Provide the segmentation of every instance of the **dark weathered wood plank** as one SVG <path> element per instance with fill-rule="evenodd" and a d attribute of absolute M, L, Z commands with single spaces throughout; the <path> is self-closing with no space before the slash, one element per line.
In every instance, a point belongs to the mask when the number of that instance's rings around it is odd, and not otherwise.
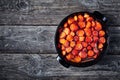
<path fill-rule="evenodd" d="M 120 20 L 119 22 L 120 14 L 120 9 L 119 11 L 120 3 L 119 5 L 120 1 L 118 0 L 85 0 L 59 0 L 61 1 L 55 0 L 50 0 L 46 1 L 40 0 L 7 0 L 0 0 L 0 24 L 3 25 L 58 25 L 63 18 L 68 15 L 74 12 L 85 11 L 89 11 L 91 12 L 97 10 L 101 12 L 107 16 L 109 20 L 107 24 L 108 25 L 120 25 Z"/>
<path fill-rule="evenodd" d="M 22 53 L 20 52 L 25 53 L 56 53 L 55 47 L 54 45 L 54 41 L 55 33 L 57 26 L 0 26 L 0 52 L 7 53 L 7 52 L 10 53 L 10 52 L 13 53 Z M 111 54 L 119 54 L 120 52 L 120 27 L 112 27 L 106 26 L 108 27 L 109 41 L 108 52 L 106 53 Z"/>
<path fill-rule="evenodd" d="M 57 60 L 56 59 L 57 54 L 11 54 L 0 54 L 0 73 L 1 77 L 12 78 L 16 78 L 21 76 L 21 78 L 25 77 L 25 78 L 29 77 L 30 78 L 38 78 L 45 77 L 64 76 L 72 76 L 74 77 L 79 76 L 81 78 L 99 78 L 110 78 L 112 77 L 116 79 L 119 79 L 120 71 L 120 56 L 116 55 L 112 56 L 108 55 L 102 58 L 102 60 L 96 64 L 92 66 L 86 67 L 74 67 L 70 66 L 70 68 L 66 68 L 59 64 Z"/>

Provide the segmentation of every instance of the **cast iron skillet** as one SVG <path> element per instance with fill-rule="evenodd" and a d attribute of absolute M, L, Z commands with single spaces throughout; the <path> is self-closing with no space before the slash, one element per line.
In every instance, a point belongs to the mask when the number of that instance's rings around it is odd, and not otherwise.
<path fill-rule="evenodd" d="M 105 24 L 107 20 L 105 16 L 99 12 L 97 11 L 92 12 L 94 13 L 86 12 L 77 12 L 69 15 L 62 20 L 58 26 L 57 31 L 56 29 L 55 40 L 55 45 L 58 55 L 57 59 L 60 63 L 61 64 L 65 67 L 67 67 L 67 69 L 70 65 L 73 66 L 80 67 L 84 67 L 92 65 L 97 63 L 101 58 L 105 52 L 107 48 L 108 43 L 107 38 L 108 38 L 107 31 L 107 26 L 106 28 Z M 105 41 L 104 46 L 102 52 L 100 52 L 100 55 L 95 59 L 94 60 L 82 63 L 77 63 L 71 62 L 67 60 L 62 56 L 60 48 L 58 48 L 59 38 L 60 33 L 59 35 L 59 29 L 63 28 L 64 23 L 68 20 L 69 17 L 73 17 L 75 15 L 82 14 L 86 13 L 93 17 L 94 19 L 98 21 L 102 24 L 102 28 L 105 32 L 106 34 L 105 35 L 106 43 Z"/>

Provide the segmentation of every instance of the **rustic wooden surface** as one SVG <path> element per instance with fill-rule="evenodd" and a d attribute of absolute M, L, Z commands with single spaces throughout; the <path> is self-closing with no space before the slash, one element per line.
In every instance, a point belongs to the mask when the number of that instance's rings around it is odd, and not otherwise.
<path fill-rule="evenodd" d="M 120 0 L 0 0 L 0 80 L 54 80 L 87 80 L 109 80 L 107 79 L 114 80 L 120 80 L 120 26 L 120 19 L 119 21 L 120 15 Z M 84 11 L 88 11 L 92 12 L 96 10 L 101 12 L 108 18 L 108 22 L 106 23 L 106 27 L 108 27 L 109 39 L 109 45 L 104 58 L 98 63 L 94 65 L 89 67 L 81 68 L 75 67 L 65 68 L 59 64 L 56 60 L 57 55 L 54 44 L 54 37 L 57 26 L 64 17 L 74 12 Z"/>

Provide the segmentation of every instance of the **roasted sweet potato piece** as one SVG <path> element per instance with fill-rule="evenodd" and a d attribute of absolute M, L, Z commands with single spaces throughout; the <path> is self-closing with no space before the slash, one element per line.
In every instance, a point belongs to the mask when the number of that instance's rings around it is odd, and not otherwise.
<path fill-rule="evenodd" d="M 98 46 L 99 49 L 103 48 L 103 44 L 101 43 L 99 43 Z"/>
<path fill-rule="evenodd" d="M 88 44 L 86 43 L 88 42 L 82 42 L 82 46 L 86 48 Z"/>
<path fill-rule="evenodd" d="M 77 21 L 78 19 L 78 17 L 76 16 L 74 16 L 74 20 Z"/>
<path fill-rule="evenodd" d="M 75 33 L 79 36 L 83 36 L 84 35 L 84 31 L 83 30 L 79 30 Z"/>
<path fill-rule="evenodd" d="M 97 44 L 96 42 L 93 42 L 89 45 L 92 45 L 90 46 L 94 48 L 98 45 Z"/>
<path fill-rule="evenodd" d="M 81 43 L 77 43 L 75 47 L 76 50 L 81 50 L 83 47 Z"/>
<path fill-rule="evenodd" d="M 84 28 L 86 29 L 84 29 L 86 36 L 91 36 L 91 29 Z"/>
<path fill-rule="evenodd" d="M 65 50 L 65 46 L 61 45 L 61 50 Z"/>
<path fill-rule="evenodd" d="M 105 35 L 105 31 L 101 30 L 99 32 L 99 36 L 101 37 Z"/>
<path fill-rule="evenodd" d="M 93 37 L 94 42 L 97 42 L 98 41 L 98 37 L 96 36 Z"/>
<path fill-rule="evenodd" d="M 93 48 L 91 46 L 87 46 L 87 49 L 90 50 Z"/>
<path fill-rule="evenodd" d="M 74 58 L 74 57 L 70 52 L 67 56 L 66 54 L 66 59 L 70 61 L 70 60 Z"/>
<path fill-rule="evenodd" d="M 91 22 L 89 21 L 87 21 L 86 26 L 86 28 L 90 28 L 91 26 Z"/>
<path fill-rule="evenodd" d="M 75 34 L 72 30 L 70 33 L 70 35 L 75 36 Z"/>
<path fill-rule="evenodd" d="M 64 44 L 62 44 L 66 47 L 70 46 L 69 45 L 69 41 L 65 40 Z"/>
<path fill-rule="evenodd" d="M 84 41 L 85 37 L 79 37 L 79 41 L 82 41 L 80 42 Z"/>
<path fill-rule="evenodd" d="M 99 52 L 100 51 L 96 48 L 93 49 L 94 53 L 98 54 Z"/>
<path fill-rule="evenodd" d="M 72 53 L 74 56 L 78 55 L 78 50 L 73 49 L 72 52 Z"/>
<path fill-rule="evenodd" d="M 106 41 L 106 39 L 104 37 L 100 37 L 99 42 L 101 43 L 105 43 Z"/>
<path fill-rule="evenodd" d="M 73 22 L 70 26 L 71 31 L 75 31 L 78 30 L 78 26 L 74 23 Z"/>
<path fill-rule="evenodd" d="M 66 51 L 63 50 L 62 53 L 62 55 L 66 55 Z"/>
<path fill-rule="evenodd" d="M 78 24 L 81 29 L 85 27 L 85 22 L 78 22 Z"/>
<path fill-rule="evenodd" d="M 94 20 L 92 17 L 88 17 L 87 19 L 86 17 L 86 21 L 90 21 L 90 22 Z"/>
<path fill-rule="evenodd" d="M 93 31 L 92 34 L 93 32 L 93 36 L 98 36 L 98 31 Z"/>
<path fill-rule="evenodd" d="M 65 38 L 66 36 L 65 32 L 61 32 L 60 34 L 60 38 Z"/>
<path fill-rule="evenodd" d="M 65 39 L 61 39 L 58 41 L 62 44 L 63 44 L 67 41 Z"/>
<path fill-rule="evenodd" d="M 86 37 L 86 40 L 84 41 L 88 42 L 92 42 L 93 38 L 92 40 L 92 37 Z"/>
<path fill-rule="evenodd" d="M 71 41 L 70 43 L 70 47 L 74 47 L 75 45 L 75 41 Z"/>
<path fill-rule="evenodd" d="M 76 55 L 74 59 L 71 60 L 76 63 L 82 62 L 81 61 L 81 57 L 77 56 Z"/>
<path fill-rule="evenodd" d="M 72 24 L 74 22 L 74 18 L 69 18 L 68 20 L 68 24 Z"/>
<path fill-rule="evenodd" d="M 78 20 L 82 22 L 83 20 L 84 22 L 84 17 L 82 15 L 78 15 Z"/>
<path fill-rule="evenodd" d="M 85 58 L 87 57 L 87 53 L 83 51 L 82 50 L 79 54 L 80 57 L 84 59 Z"/>
<path fill-rule="evenodd" d="M 89 14 L 85 13 L 84 16 L 84 18 L 86 18 L 90 17 Z"/>
<path fill-rule="evenodd" d="M 79 39 L 79 37 L 78 36 L 74 36 L 74 41 L 78 41 Z"/>
<path fill-rule="evenodd" d="M 92 57 L 94 54 L 95 53 L 91 50 L 88 51 L 88 56 Z"/>
<path fill-rule="evenodd" d="M 68 28 L 64 28 L 63 32 L 67 35 L 70 33 L 70 29 Z"/>
<path fill-rule="evenodd" d="M 71 41 L 73 40 L 73 36 L 71 35 L 67 35 L 66 40 Z"/>
<path fill-rule="evenodd" d="M 72 49 L 71 47 L 67 47 L 66 50 L 67 53 L 69 53 L 73 50 Z"/>
<path fill-rule="evenodd" d="M 98 32 L 99 31 L 102 29 L 102 24 L 101 26 L 100 22 L 96 21 L 96 25 L 95 28 Z"/>

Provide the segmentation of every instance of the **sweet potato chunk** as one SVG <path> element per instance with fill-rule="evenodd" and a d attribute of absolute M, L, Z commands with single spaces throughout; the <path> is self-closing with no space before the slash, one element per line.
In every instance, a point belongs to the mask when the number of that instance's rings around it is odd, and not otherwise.
<path fill-rule="evenodd" d="M 106 39 L 104 37 L 100 37 L 99 42 L 101 43 L 105 43 L 106 41 Z"/>
<path fill-rule="evenodd" d="M 74 47 L 75 45 L 75 41 L 71 41 L 70 44 L 71 47 Z"/>
<path fill-rule="evenodd" d="M 78 22 L 78 24 L 80 28 L 84 28 L 85 26 L 85 22 Z"/>
<path fill-rule="evenodd" d="M 74 19 L 73 18 L 69 18 L 68 20 L 68 24 L 72 24 L 74 21 Z"/>
<path fill-rule="evenodd" d="M 102 30 L 99 31 L 99 36 L 101 37 L 105 35 L 105 32 Z"/>
<path fill-rule="evenodd" d="M 70 32 L 70 29 L 69 28 L 66 28 L 63 30 L 64 34 L 65 32 L 67 36 Z"/>
<path fill-rule="evenodd" d="M 74 31 L 78 30 L 78 26 L 74 23 L 70 25 L 70 28 L 73 32 Z"/>
<path fill-rule="evenodd" d="M 74 20 L 77 21 L 78 19 L 78 17 L 76 16 L 74 16 Z"/>
<path fill-rule="evenodd" d="M 79 53 L 79 56 L 84 59 L 85 58 L 87 57 L 87 53 L 82 51 Z"/>
<path fill-rule="evenodd" d="M 71 41 L 73 40 L 73 36 L 71 35 L 67 35 L 66 40 Z"/>
<path fill-rule="evenodd" d="M 78 20 L 82 22 L 83 20 L 84 22 L 84 17 L 82 15 L 78 15 Z"/>
<path fill-rule="evenodd" d="M 102 24 L 101 26 L 100 22 L 96 21 L 96 25 L 95 28 L 98 32 L 99 31 L 102 29 Z"/>
<path fill-rule="evenodd" d="M 72 61 L 76 63 L 82 62 L 81 61 L 81 57 L 77 56 L 72 60 Z"/>
<path fill-rule="evenodd" d="M 91 50 L 88 51 L 88 56 L 92 57 L 94 54 L 95 53 Z"/>
<path fill-rule="evenodd" d="M 84 31 L 83 30 L 79 30 L 75 33 L 79 36 L 83 36 L 84 35 Z"/>
<path fill-rule="evenodd" d="M 65 38 L 66 36 L 67 35 L 63 32 L 61 32 L 60 37 L 61 38 Z"/>
<path fill-rule="evenodd" d="M 86 28 L 90 28 L 91 26 L 91 22 L 89 20 L 86 24 Z"/>
<path fill-rule="evenodd" d="M 75 49 L 77 50 L 81 50 L 82 49 L 82 45 L 83 44 L 80 43 L 76 44 Z"/>
<path fill-rule="evenodd" d="M 67 47 L 66 50 L 67 54 L 68 53 L 72 51 L 72 48 L 71 47 Z"/>
<path fill-rule="evenodd" d="M 72 50 L 72 54 L 75 56 L 78 55 L 78 50 L 74 50 L 76 49 Z"/>

